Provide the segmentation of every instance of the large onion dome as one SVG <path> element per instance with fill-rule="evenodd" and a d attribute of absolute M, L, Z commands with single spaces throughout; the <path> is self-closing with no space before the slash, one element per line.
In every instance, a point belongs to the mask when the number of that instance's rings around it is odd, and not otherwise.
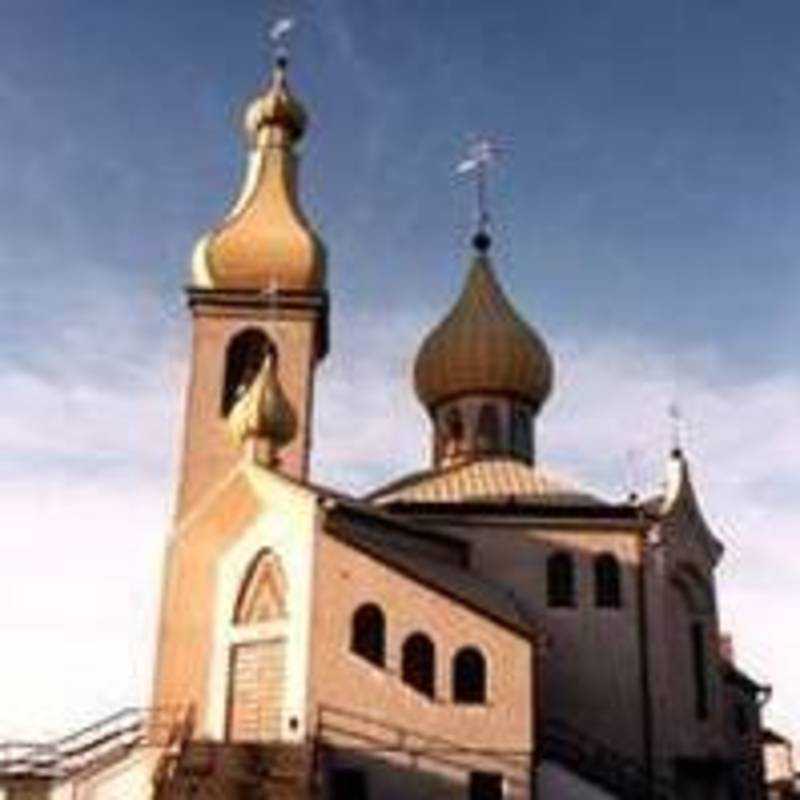
<path fill-rule="evenodd" d="M 541 337 L 515 311 L 498 282 L 488 256 L 489 237 L 480 232 L 474 239 L 476 251 L 464 288 L 452 310 L 424 341 L 417 356 L 414 375 L 416 392 L 420 400 L 431 412 L 446 401 L 469 395 L 493 395 L 523 400 L 535 413 L 547 398 L 552 388 L 554 367 L 552 359 Z"/>
<path fill-rule="evenodd" d="M 197 288 L 316 292 L 325 289 L 326 256 L 324 246 L 302 212 L 297 197 L 297 157 L 294 147 L 305 131 L 307 118 L 304 108 L 290 91 L 286 77 L 286 59 L 279 59 L 269 85 L 264 93 L 251 102 L 245 114 L 244 126 L 250 150 L 248 170 L 240 196 L 227 217 L 198 243 L 193 260 L 193 283 Z"/>

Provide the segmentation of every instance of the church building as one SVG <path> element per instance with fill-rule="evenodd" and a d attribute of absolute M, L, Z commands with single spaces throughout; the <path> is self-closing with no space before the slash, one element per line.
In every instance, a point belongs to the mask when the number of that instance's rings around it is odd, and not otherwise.
<path fill-rule="evenodd" d="M 193 336 L 175 519 L 166 554 L 152 706 L 117 716 L 53 745 L 0 747 L 0 793 L 8 799 L 324 798 L 328 800 L 651 798 L 667 800 L 755 800 L 763 797 L 760 709 L 768 692 L 741 672 L 721 647 L 715 576 L 724 549 L 700 511 L 686 456 L 678 448 L 666 458 L 666 489 L 657 496 L 613 502 L 555 476 L 542 464 L 536 444 L 537 418 L 553 389 L 556 361 L 544 340 L 506 293 L 493 264 L 490 232 L 481 224 L 468 248 L 468 273 L 453 305 L 419 345 L 412 386 L 430 419 L 430 463 L 358 497 L 313 483 L 308 469 L 313 437 L 315 370 L 330 349 L 327 250 L 299 205 L 297 145 L 308 129 L 307 112 L 288 86 L 286 58 L 280 57 L 265 89 L 248 107 L 244 121 L 248 149 L 246 178 L 235 206 L 196 246 L 186 295 Z"/>

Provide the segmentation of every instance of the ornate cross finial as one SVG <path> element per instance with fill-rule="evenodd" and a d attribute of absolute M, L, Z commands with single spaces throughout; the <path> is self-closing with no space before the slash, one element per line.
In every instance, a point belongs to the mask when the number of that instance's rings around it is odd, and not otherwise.
<path fill-rule="evenodd" d="M 279 66 L 286 66 L 288 61 L 289 51 L 287 42 L 288 36 L 295 26 L 295 22 L 293 18 L 289 17 L 283 17 L 270 24 L 268 32 L 268 37 L 271 44 L 276 50 L 276 59 Z"/>
<path fill-rule="evenodd" d="M 668 415 L 670 419 L 672 452 L 678 454 L 682 451 L 683 425 L 684 421 L 683 417 L 682 410 L 677 401 L 672 401 L 668 407 Z"/>
<path fill-rule="evenodd" d="M 490 219 L 488 209 L 487 186 L 487 174 L 489 165 L 495 161 L 501 150 L 493 140 L 487 137 L 480 137 L 469 148 L 467 157 L 459 163 L 455 172 L 460 175 L 473 174 L 476 182 L 478 234 L 485 237 Z"/>

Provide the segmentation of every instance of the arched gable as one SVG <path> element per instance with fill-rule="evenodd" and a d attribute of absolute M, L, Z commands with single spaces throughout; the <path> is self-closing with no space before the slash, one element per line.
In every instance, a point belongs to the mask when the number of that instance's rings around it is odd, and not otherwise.
<path fill-rule="evenodd" d="M 287 588 L 286 577 L 279 557 L 272 550 L 264 549 L 257 554 L 247 571 L 238 594 L 233 616 L 234 625 L 257 624 L 287 617 Z"/>

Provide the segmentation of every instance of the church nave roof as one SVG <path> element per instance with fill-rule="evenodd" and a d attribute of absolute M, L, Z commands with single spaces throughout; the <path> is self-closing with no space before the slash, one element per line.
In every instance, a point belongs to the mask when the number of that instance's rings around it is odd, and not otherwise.
<path fill-rule="evenodd" d="M 392 503 L 487 503 L 532 502 L 540 504 L 578 506 L 603 506 L 604 502 L 578 486 L 539 467 L 535 467 L 511 458 L 483 458 L 442 469 L 433 469 L 414 473 L 371 492 L 366 499 L 381 505 Z"/>

